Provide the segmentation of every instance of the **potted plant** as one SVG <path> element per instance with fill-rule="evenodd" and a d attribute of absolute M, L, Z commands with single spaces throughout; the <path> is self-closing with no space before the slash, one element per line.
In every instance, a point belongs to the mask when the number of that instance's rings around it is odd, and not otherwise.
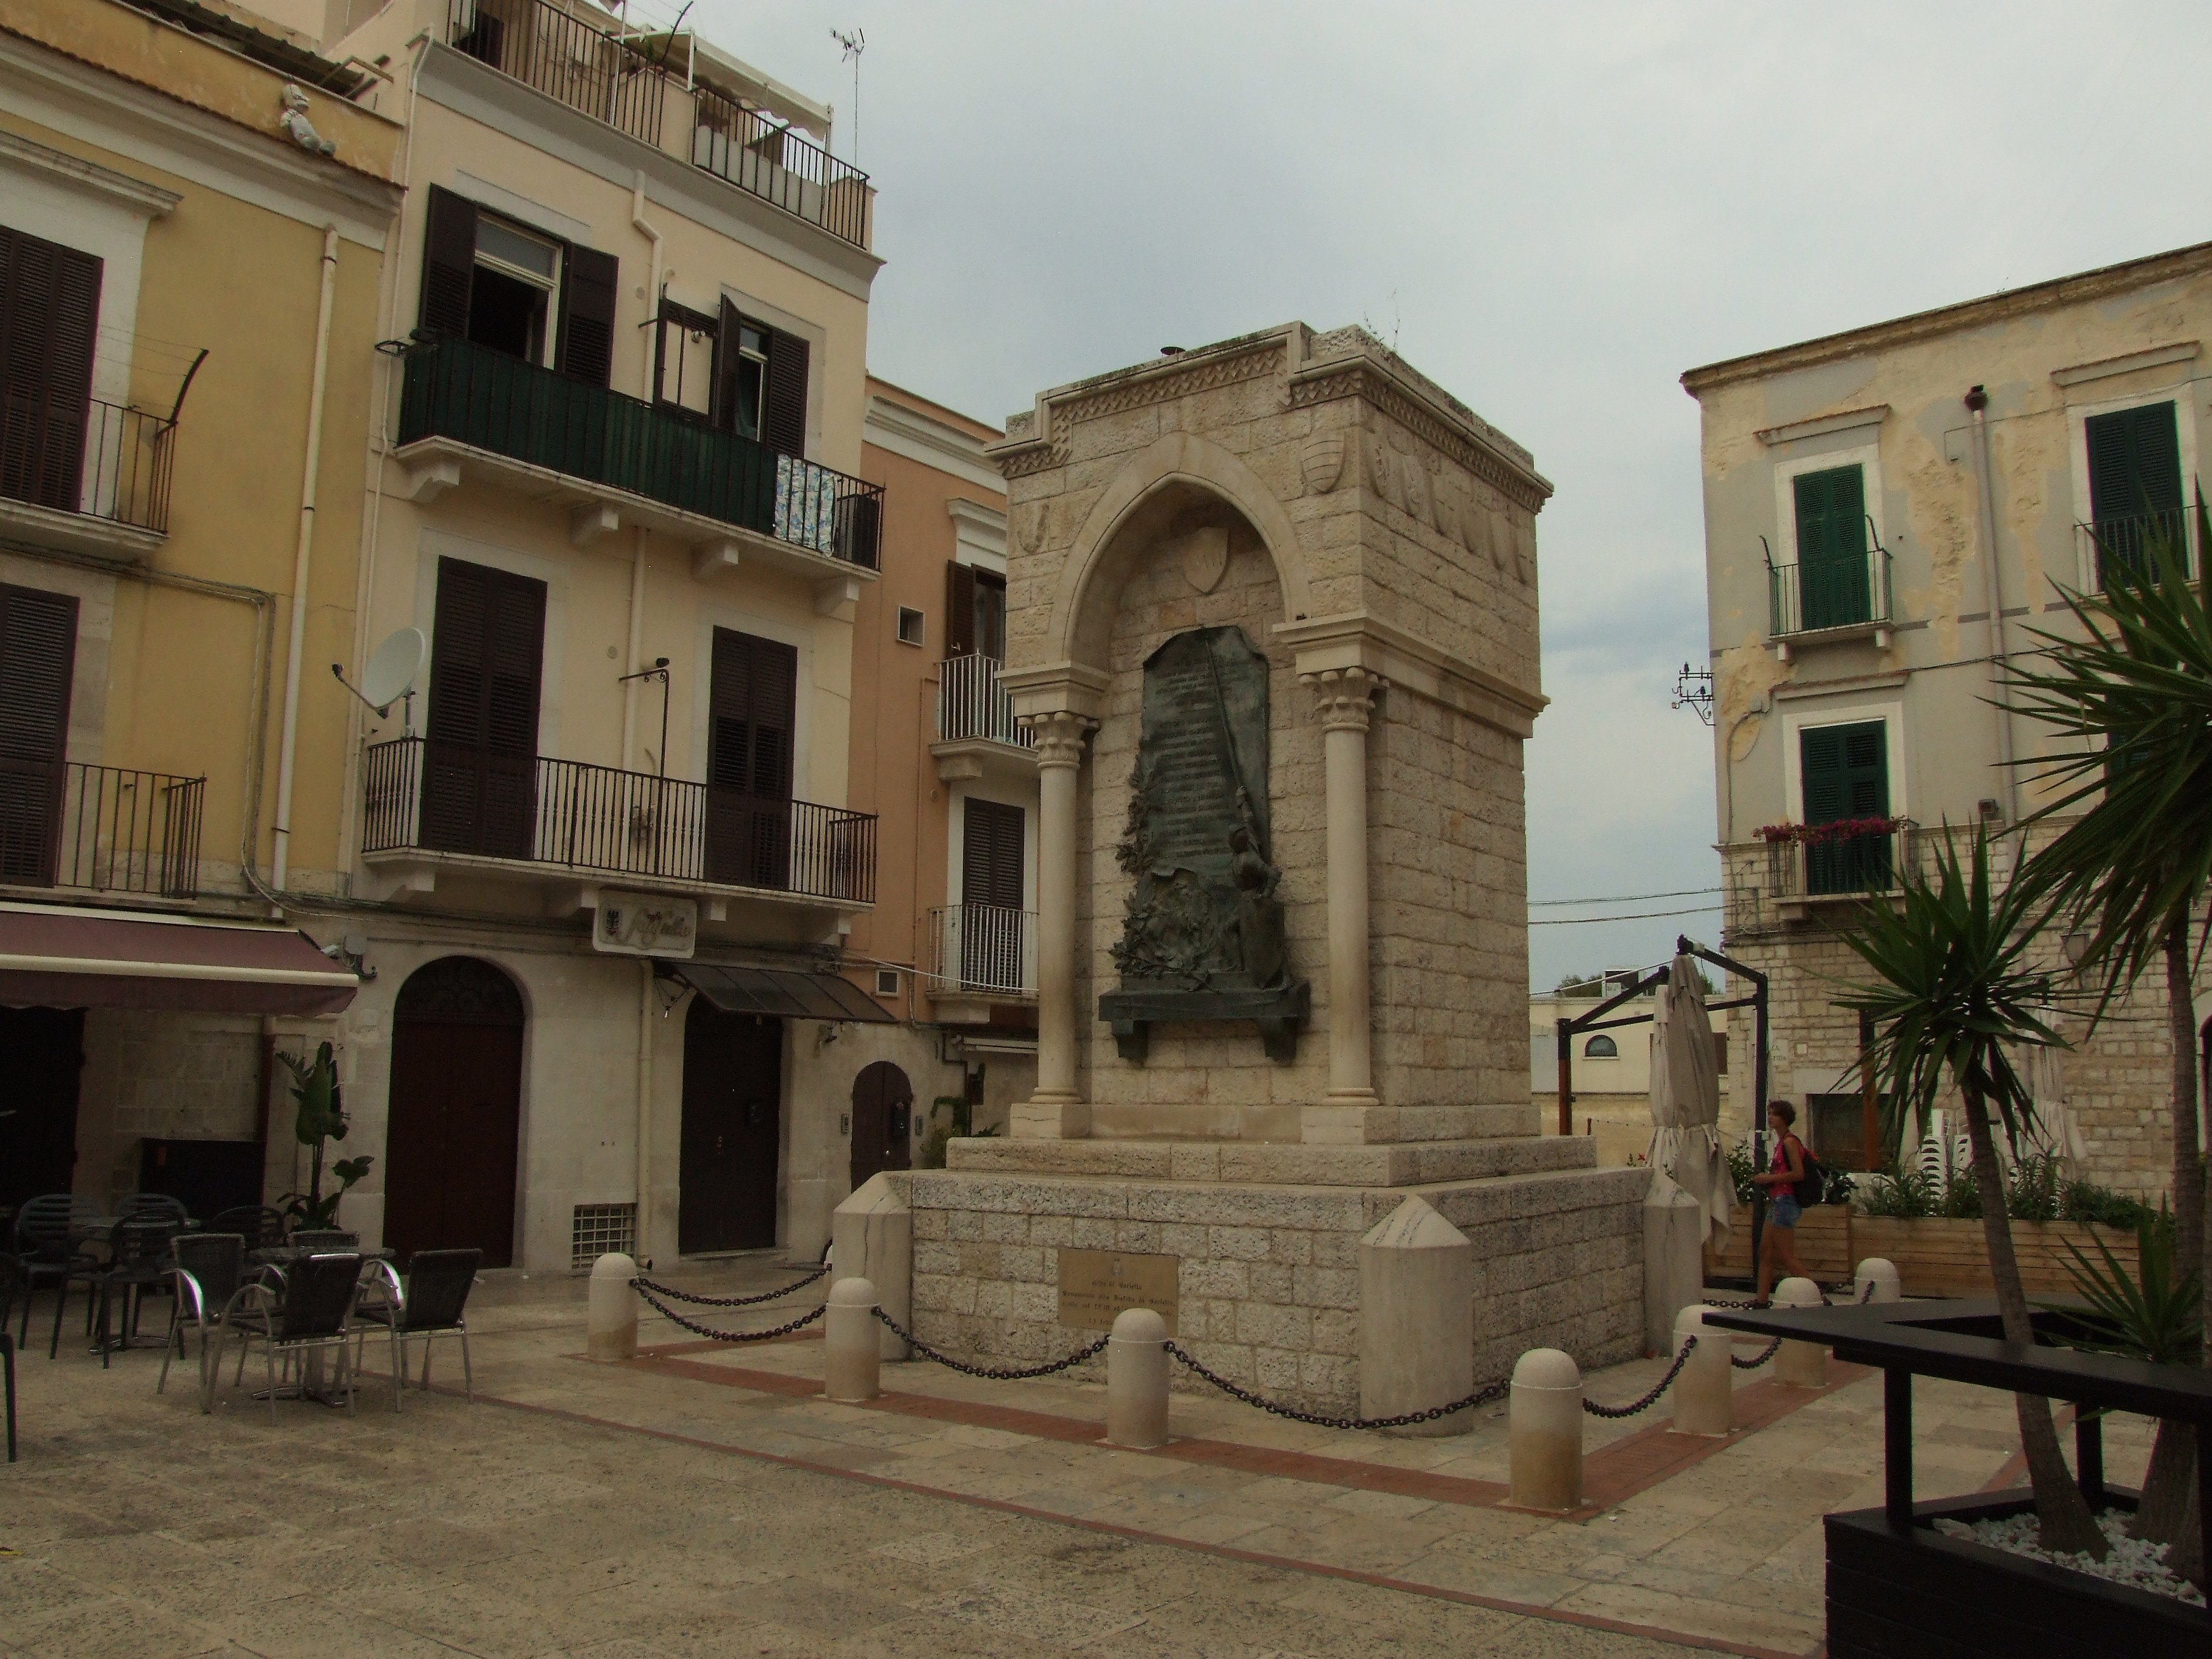
<path fill-rule="evenodd" d="M 333 1228 L 343 1195 L 365 1176 L 374 1160 L 368 1155 L 336 1161 L 329 1170 L 337 1184 L 327 1195 L 322 1189 L 327 1143 L 343 1140 L 350 1125 L 343 1110 L 332 1044 L 322 1042 L 311 1060 L 284 1052 L 277 1056 L 293 1077 L 292 1094 L 296 1106 L 295 1133 L 297 1142 L 312 1149 L 308 1193 L 287 1194 L 285 1212 L 296 1230 Z"/>

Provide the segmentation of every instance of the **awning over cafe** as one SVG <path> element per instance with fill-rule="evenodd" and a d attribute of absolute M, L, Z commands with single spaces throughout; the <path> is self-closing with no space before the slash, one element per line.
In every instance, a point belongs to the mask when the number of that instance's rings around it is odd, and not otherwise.
<path fill-rule="evenodd" d="M 826 1021 L 896 1023 L 895 1017 L 848 981 L 831 973 L 739 967 L 713 966 L 687 962 L 674 965 L 673 976 L 690 986 L 714 1006 L 727 1012 Z"/>
<path fill-rule="evenodd" d="M 256 1015 L 314 1016 L 338 1012 L 350 1003 L 361 983 L 356 975 L 330 960 L 300 931 L 283 926 L 227 923 L 188 917 L 0 903 L 0 1006 L 119 1007 Z"/>

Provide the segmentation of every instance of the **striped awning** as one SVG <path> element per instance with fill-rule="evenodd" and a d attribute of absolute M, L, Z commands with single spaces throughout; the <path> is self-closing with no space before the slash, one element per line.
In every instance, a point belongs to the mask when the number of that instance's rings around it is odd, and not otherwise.
<path fill-rule="evenodd" d="M 896 1017 L 849 981 L 832 973 L 708 965 L 689 962 L 672 965 L 672 976 L 689 985 L 714 1006 L 727 1012 L 781 1018 L 845 1022 L 896 1023 Z"/>

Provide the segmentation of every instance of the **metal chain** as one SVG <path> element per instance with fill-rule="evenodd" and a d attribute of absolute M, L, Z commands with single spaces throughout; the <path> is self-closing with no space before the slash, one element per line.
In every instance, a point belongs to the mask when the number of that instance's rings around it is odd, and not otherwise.
<path fill-rule="evenodd" d="M 1303 1423 L 1334 1429 L 1379 1429 L 1406 1426 L 1433 1420 L 1504 1397 L 1509 1385 L 1503 1382 L 1491 1383 L 1462 1400 L 1422 1411 L 1389 1418 L 1333 1417 L 1299 1410 L 1268 1401 L 1217 1375 L 1173 1341 L 1164 1342 L 1164 1352 L 1206 1382 L 1243 1402 L 1273 1414 Z"/>
<path fill-rule="evenodd" d="M 821 1279 L 831 1271 L 830 1265 L 825 1264 L 815 1272 L 778 1290 L 750 1296 L 720 1297 L 693 1294 L 640 1277 L 629 1281 L 633 1287 L 691 1304 L 731 1308 L 756 1305 L 775 1300 Z"/>
<path fill-rule="evenodd" d="M 650 1306 L 672 1322 L 687 1330 L 714 1340 L 738 1343 L 762 1341 L 795 1332 L 824 1317 L 825 1306 L 817 1306 L 806 1314 L 782 1326 L 758 1332 L 731 1332 L 714 1329 L 686 1318 L 659 1301 L 641 1280 L 632 1280 L 631 1285 Z"/>
<path fill-rule="evenodd" d="M 1747 1359 L 1730 1355 L 1730 1364 L 1735 1369 L 1747 1371 L 1755 1370 L 1767 1363 L 1779 1349 L 1782 1339 L 1778 1337 L 1770 1341 L 1766 1347 L 1752 1358 Z"/>
<path fill-rule="evenodd" d="M 1667 1372 L 1650 1391 L 1633 1402 L 1620 1407 L 1606 1407 L 1585 1399 L 1583 1404 L 1587 1413 L 1603 1419 L 1616 1420 L 1637 1414 L 1656 1403 L 1674 1381 L 1699 1341 L 1695 1334 L 1688 1337 Z"/>
<path fill-rule="evenodd" d="M 1063 1371 L 1095 1357 L 1105 1349 L 1110 1338 L 1104 1335 L 1085 1347 L 1059 1360 L 1033 1368 L 1006 1369 L 974 1365 L 954 1358 L 927 1346 L 902 1328 L 880 1308 L 870 1310 L 877 1319 L 924 1358 L 966 1375 L 994 1381 L 1030 1380 Z"/>

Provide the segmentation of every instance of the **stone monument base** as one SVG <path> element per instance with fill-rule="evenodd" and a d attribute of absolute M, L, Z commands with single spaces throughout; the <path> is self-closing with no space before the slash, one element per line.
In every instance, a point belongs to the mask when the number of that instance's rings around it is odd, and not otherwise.
<path fill-rule="evenodd" d="M 1587 1370 L 1635 1357 L 1644 1350 L 1643 1201 L 1650 1172 L 1641 1168 L 1600 1170 L 1586 1139 L 1504 1137 L 1338 1145 L 1133 1140 L 954 1140 L 945 1170 L 917 1170 L 904 1177 L 913 1215 L 913 1314 L 917 1337 L 957 1357 L 998 1364 L 1038 1364 L 1091 1341 L 1104 1325 L 1061 1323 L 1069 1267 L 1174 1284 L 1176 1307 L 1164 1310 L 1177 1342 L 1223 1376 L 1301 1409 L 1348 1414 L 1361 1410 L 1361 1241 L 1416 1194 L 1473 1243 L 1474 1381 L 1504 1378 L 1526 1349 L 1563 1348 Z"/>

